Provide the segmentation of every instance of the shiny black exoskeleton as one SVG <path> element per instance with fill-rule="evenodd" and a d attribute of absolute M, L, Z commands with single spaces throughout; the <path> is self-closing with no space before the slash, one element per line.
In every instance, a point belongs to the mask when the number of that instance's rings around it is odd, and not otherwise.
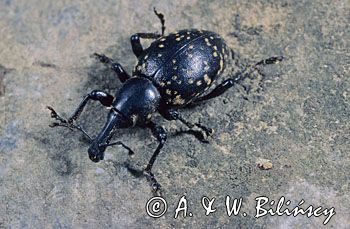
<path fill-rule="evenodd" d="M 127 128 L 137 125 L 150 128 L 153 134 L 159 142 L 158 146 L 144 171 L 145 175 L 152 184 L 155 191 L 160 187 L 151 171 L 153 165 L 167 138 L 166 132 L 163 128 L 152 121 L 152 114 L 158 111 L 166 120 L 179 120 L 191 129 L 195 127 L 208 135 L 212 133 L 211 129 L 198 124 L 193 124 L 183 119 L 177 110 L 188 105 L 213 98 L 220 95 L 242 78 L 244 71 L 231 78 L 226 80 L 213 89 L 211 89 L 212 84 L 218 79 L 225 68 L 229 55 L 229 50 L 223 39 L 217 34 L 213 32 L 192 29 L 184 30 L 164 36 L 164 19 L 163 15 L 154 10 L 162 24 L 162 34 L 150 33 L 138 33 L 130 37 L 133 51 L 138 59 L 132 77 L 126 73 L 120 64 L 102 54 L 94 54 L 100 61 L 110 67 L 118 76 L 123 85 L 115 97 L 105 92 L 98 90 L 94 90 L 85 97 L 71 117 L 67 119 L 60 117 L 53 108 L 48 107 L 51 111 L 51 116 L 60 122 L 55 122 L 51 126 L 63 126 L 82 131 L 91 141 L 88 153 L 91 160 L 97 162 L 103 159 L 106 148 L 113 145 L 120 145 L 132 152 L 130 148 L 120 142 L 110 142 L 115 130 L 119 128 Z M 75 121 L 79 116 L 89 100 L 96 100 L 110 109 L 106 123 L 96 138 L 92 139 Z M 275 63 L 282 57 L 274 57 L 259 62 L 253 66 Z M 155 39 L 148 49 L 143 49 L 139 39 Z"/>

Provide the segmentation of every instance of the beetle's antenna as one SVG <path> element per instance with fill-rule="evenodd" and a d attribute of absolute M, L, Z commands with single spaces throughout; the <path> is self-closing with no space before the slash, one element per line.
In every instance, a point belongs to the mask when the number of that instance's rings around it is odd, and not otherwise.
<path fill-rule="evenodd" d="M 161 13 L 159 13 L 157 12 L 155 6 L 154 8 L 154 12 L 156 15 L 160 20 L 162 25 L 161 30 L 162 28 L 162 34 L 160 35 L 164 36 L 165 28 L 166 28 L 165 26 L 165 22 L 164 15 Z"/>

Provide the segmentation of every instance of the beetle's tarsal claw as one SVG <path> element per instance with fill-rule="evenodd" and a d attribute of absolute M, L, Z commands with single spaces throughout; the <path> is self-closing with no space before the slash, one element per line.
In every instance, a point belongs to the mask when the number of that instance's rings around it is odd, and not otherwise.
<path fill-rule="evenodd" d="M 208 137 L 214 134 L 214 130 L 211 128 L 209 128 L 200 124 L 201 123 L 196 123 L 195 125 L 202 130 L 203 130 Z"/>
<path fill-rule="evenodd" d="M 51 112 L 51 118 L 53 118 L 57 120 L 58 121 L 60 121 L 60 123 L 69 123 L 67 120 L 59 116 L 57 113 L 52 107 L 48 106 L 47 107 Z M 58 125 L 60 124 L 58 123 L 57 123 Z"/>
<path fill-rule="evenodd" d="M 111 59 L 106 56 L 103 54 L 93 53 L 95 54 L 93 54 L 95 58 L 99 60 L 101 62 L 105 64 L 107 64 L 111 62 Z"/>
<path fill-rule="evenodd" d="M 60 124 L 58 123 L 52 123 L 48 126 L 52 128 L 58 126 Z"/>
<path fill-rule="evenodd" d="M 150 171 L 146 169 L 144 171 L 144 175 L 149 183 L 150 183 L 150 187 L 151 185 L 153 195 L 157 196 L 161 196 L 161 186 L 155 178 L 154 174 Z"/>

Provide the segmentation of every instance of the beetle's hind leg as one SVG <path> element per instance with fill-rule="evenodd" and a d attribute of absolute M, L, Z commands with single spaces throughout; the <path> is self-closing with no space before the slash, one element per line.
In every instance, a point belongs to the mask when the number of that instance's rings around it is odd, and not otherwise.
<path fill-rule="evenodd" d="M 142 54 L 142 53 L 144 50 L 141 43 L 140 39 L 157 39 L 162 36 L 161 35 L 157 33 L 136 33 L 130 37 L 130 40 L 133 52 L 137 58 L 138 57 Z"/>
<path fill-rule="evenodd" d="M 237 73 L 235 76 L 224 81 L 215 88 L 208 94 L 201 97 L 195 100 L 194 103 L 200 102 L 202 101 L 211 99 L 221 95 L 238 82 L 245 78 L 245 76 L 251 74 L 253 71 L 258 70 L 258 66 L 263 66 L 272 64 L 276 64 L 284 59 L 283 56 L 278 56 L 276 57 L 272 57 L 262 60 L 247 68 L 241 72 Z"/>
<path fill-rule="evenodd" d="M 105 64 L 109 67 L 115 72 L 122 83 L 124 83 L 128 78 L 129 80 L 130 76 L 123 68 L 118 62 L 116 62 L 112 59 L 103 54 L 99 54 L 95 53 L 93 55 L 101 62 Z"/>
<path fill-rule="evenodd" d="M 160 19 L 162 27 L 161 28 L 162 31 L 161 34 L 157 33 L 137 33 L 131 36 L 130 39 L 131 44 L 133 52 L 137 58 L 138 57 L 142 54 L 142 53 L 144 50 L 142 46 L 140 38 L 141 39 L 157 39 L 164 35 L 165 29 L 166 28 L 164 24 L 165 24 L 164 16 L 162 13 L 158 13 L 154 7 L 154 12 L 159 19 Z"/>
<path fill-rule="evenodd" d="M 164 16 L 162 13 L 159 13 L 157 12 L 155 6 L 154 8 L 154 12 L 161 22 L 162 28 L 161 26 L 162 34 L 160 35 L 164 36 L 165 29 L 166 29 L 165 25 L 165 21 Z"/>

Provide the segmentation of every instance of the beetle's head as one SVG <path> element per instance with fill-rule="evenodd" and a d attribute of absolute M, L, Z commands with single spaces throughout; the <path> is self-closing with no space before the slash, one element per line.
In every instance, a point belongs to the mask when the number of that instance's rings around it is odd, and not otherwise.
<path fill-rule="evenodd" d="M 89 158 L 94 162 L 99 162 L 99 161 L 104 159 L 104 153 L 106 149 L 106 146 L 101 146 L 98 144 L 94 143 L 92 144 L 91 144 L 88 150 Z"/>
<path fill-rule="evenodd" d="M 89 158 L 94 162 L 99 162 L 99 161 L 104 159 L 104 153 L 107 147 L 116 144 L 110 144 L 110 140 L 111 140 L 114 134 L 116 129 L 121 128 L 125 128 L 130 127 L 133 125 L 128 120 L 119 113 L 115 111 L 115 108 L 112 108 L 108 115 L 107 120 L 103 128 L 96 138 L 92 140 L 92 141 L 88 150 Z"/>
<path fill-rule="evenodd" d="M 152 114 L 157 110 L 160 99 L 160 95 L 156 87 L 152 83 L 151 81 L 145 78 L 137 77 L 127 80 L 117 95 L 115 100 L 108 115 L 107 120 L 103 128 L 97 137 L 92 142 L 88 150 L 89 157 L 94 163 L 104 159 L 104 152 L 108 146 L 117 145 L 122 145 L 130 151 L 132 151 L 121 143 L 109 143 L 116 129 L 133 127 L 137 123 L 142 124 L 148 122 Z"/>

